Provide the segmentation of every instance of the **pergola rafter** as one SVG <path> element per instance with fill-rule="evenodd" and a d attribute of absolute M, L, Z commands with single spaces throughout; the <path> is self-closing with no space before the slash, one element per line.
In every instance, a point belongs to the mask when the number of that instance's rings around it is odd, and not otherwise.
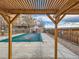
<path fill-rule="evenodd" d="M 55 17 L 62 16 L 60 15 L 65 14 L 65 12 L 69 11 L 69 10 L 78 4 L 79 4 L 79 0 L 68 0 L 68 2 L 63 5 L 64 6 L 60 8 L 56 14 Z"/>
<path fill-rule="evenodd" d="M 0 7 L 1 9 L 9 13 L 12 13 L 12 14 L 56 14 L 56 18 L 59 15 L 63 14 L 63 13 L 66 13 L 66 14 L 76 14 L 77 13 L 79 14 L 79 7 L 78 6 L 74 8 L 72 8 L 73 7 L 76 5 L 79 4 L 79 0 L 2 0 L 0 1 Z M 70 11 L 67 10 L 71 9 Z M 5 3 L 5 4 L 4 4 Z M 4 6 L 4 7 L 3 6 Z M 72 8 L 72 9 L 71 8 Z M 66 12 L 67 11 L 67 12 Z"/>

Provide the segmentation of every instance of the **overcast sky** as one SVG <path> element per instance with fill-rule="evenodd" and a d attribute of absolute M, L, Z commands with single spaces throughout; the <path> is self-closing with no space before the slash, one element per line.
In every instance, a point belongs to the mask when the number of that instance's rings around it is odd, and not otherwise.
<path fill-rule="evenodd" d="M 44 23 L 45 27 L 50 27 L 48 28 L 53 27 L 54 27 L 54 25 L 52 21 L 46 16 L 48 15 L 39 14 L 41 15 L 35 14 L 37 15 L 33 15 L 31 16 L 37 20 L 40 20 Z M 79 21 L 79 15 L 67 15 L 61 20 L 63 21 L 60 21 L 59 25 L 61 25 L 61 26 L 66 24 L 67 23 L 75 23 L 73 22 L 78 23 Z"/>

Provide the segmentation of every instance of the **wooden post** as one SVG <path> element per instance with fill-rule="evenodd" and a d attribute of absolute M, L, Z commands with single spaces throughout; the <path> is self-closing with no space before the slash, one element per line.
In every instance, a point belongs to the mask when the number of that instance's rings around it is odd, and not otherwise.
<path fill-rule="evenodd" d="M 9 36 L 8 43 L 8 59 L 12 59 L 12 25 L 13 24 L 9 23 L 8 30 L 9 30 L 8 35 Z"/>
<path fill-rule="evenodd" d="M 1 14 L 8 25 L 8 59 L 12 59 L 12 25 L 13 21 L 17 18 L 19 14 L 17 14 L 11 21 L 10 16 L 7 15 L 9 14 L 3 13 Z M 6 15 L 5 16 L 5 14 L 6 14 Z"/>
<path fill-rule="evenodd" d="M 55 58 L 53 59 L 58 59 L 58 33 L 57 24 L 55 24 L 55 38 L 54 36 L 55 40 L 55 50 L 54 48 L 55 52 L 54 50 L 55 54 L 54 53 L 55 57 L 54 55 Z"/>
<path fill-rule="evenodd" d="M 57 26 L 58 24 L 62 19 L 65 15 L 65 13 L 61 18 L 59 17 L 55 18 L 55 21 L 54 18 L 53 18 L 49 15 L 48 14 L 49 19 L 50 19 L 54 22 L 55 26 L 55 32 L 54 30 L 55 34 L 55 38 L 54 36 L 55 42 L 55 50 L 54 48 L 55 52 L 54 50 L 55 54 L 54 52 L 55 57 L 54 55 L 55 58 L 53 59 L 58 59 L 58 30 Z"/>

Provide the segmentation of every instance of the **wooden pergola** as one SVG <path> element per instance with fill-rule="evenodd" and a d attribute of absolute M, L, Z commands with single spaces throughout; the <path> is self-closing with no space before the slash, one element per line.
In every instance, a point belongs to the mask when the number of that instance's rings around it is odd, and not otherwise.
<path fill-rule="evenodd" d="M 8 59 L 12 59 L 12 24 L 14 20 L 16 20 L 17 17 L 21 14 L 47 14 L 48 17 L 54 22 L 55 26 L 55 55 L 54 53 L 55 57 L 54 55 L 55 58 L 53 59 L 58 59 L 58 51 L 57 53 L 58 45 L 58 38 L 57 40 L 58 34 L 58 30 L 57 25 L 66 14 L 79 14 L 79 0 L 0 0 L 0 13 L 3 17 L 6 22 L 7 22 L 9 31 L 9 35 L 7 36 L 9 36 L 8 49 Z M 54 17 L 51 17 L 50 14 L 54 14 Z M 14 15 L 14 17 L 11 17 L 11 15 Z"/>

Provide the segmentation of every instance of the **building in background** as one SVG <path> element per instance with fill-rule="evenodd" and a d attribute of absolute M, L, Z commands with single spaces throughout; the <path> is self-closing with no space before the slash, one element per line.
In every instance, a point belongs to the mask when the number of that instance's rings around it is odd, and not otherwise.
<path fill-rule="evenodd" d="M 30 32 L 30 28 L 31 28 L 35 26 L 35 23 L 32 17 L 30 16 L 32 15 L 24 15 L 22 14 L 18 16 L 17 20 L 13 22 L 13 33 L 26 33 Z M 7 33 L 8 29 L 7 30 L 8 27 L 2 16 L 0 16 L 0 35 L 2 33 L 3 35 L 3 32 L 8 34 L 8 31 Z M 12 15 L 12 17 L 13 17 L 13 16 Z"/>
<path fill-rule="evenodd" d="M 30 32 L 30 28 L 34 27 L 35 25 L 34 19 L 30 16 L 32 15 L 22 15 L 24 14 L 20 15 L 14 23 L 13 25 L 15 34 L 17 31 L 18 33 L 23 32 L 21 33 L 25 32 L 23 33 L 27 32 L 26 33 Z"/>

